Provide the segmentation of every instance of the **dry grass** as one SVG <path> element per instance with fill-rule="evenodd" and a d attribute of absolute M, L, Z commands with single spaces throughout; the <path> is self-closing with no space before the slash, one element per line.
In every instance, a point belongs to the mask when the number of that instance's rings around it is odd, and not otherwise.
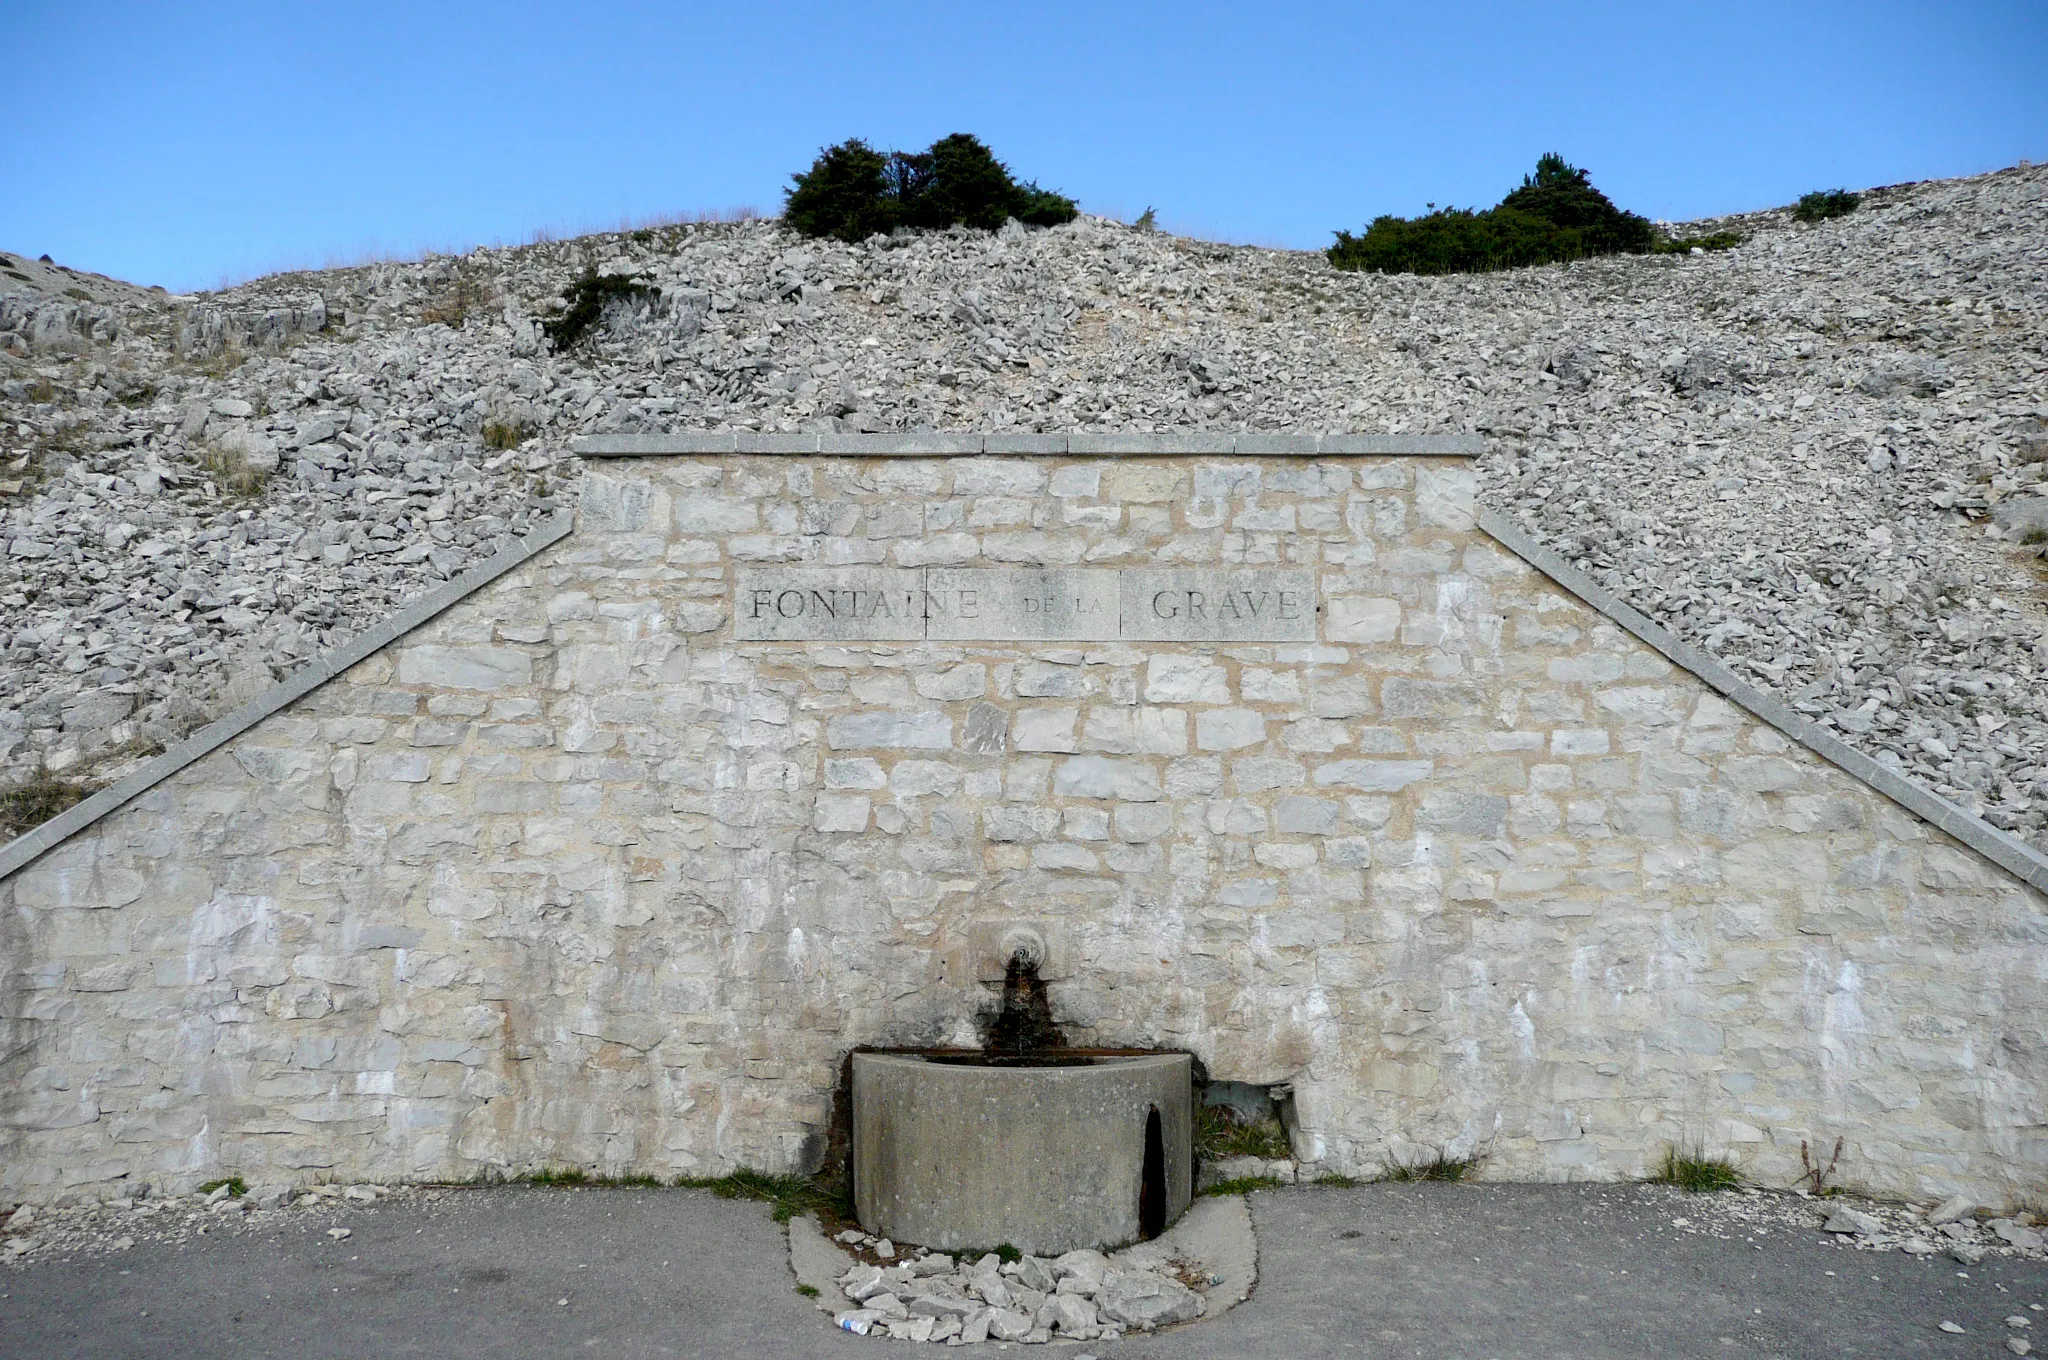
<path fill-rule="evenodd" d="M 480 434 L 485 448 L 497 451 L 505 451 L 519 448 L 531 432 L 522 422 L 492 419 L 483 425 Z"/>
<path fill-rule="evenodd" d="M 1289 1158 L 1293 1155 L 1279 1118 L 1248 1119 L 1228 1107 L 1203 1105 L 1195 1110 L 1195 1145 L 1199 1156 L 1206 1160 L 1245 1156 L 1274 1160 Z"/>
<path fill-rule="evenodd" d="M 658 213 L 572 226 L 546 225 L 535 227 L 521 239 L 507 242 L 502 236 L 439 247 L 388 247 L 369 245 L 329 252 L 319 264 L 278 265 L 219 276 L 214 292 L 225 292 L 259 282 L 272 282 L 296 275 L 369 268 L 382 265 L 416 265 L 434 257 L 463 257 L 480 248 L 501 249 L 548 245 L 585 236 L 627 235 L 703 225 L 739 223 L 760 220 L 767 215 L 752 205 L 738 205 L 726 208 Z"/>
<path fill-rule="evenodd" d="M 270 474 L 250 467 L 241 453 L 209 446 L 196 451 L 195 464 L 215 485 L 219 493 L 232 499 L 246 500 L 260 497 L 268 485 Z"/>
<path fill-rule="evenodd" d="M 83 780 L 65 779 L 40 766 L 27 780 L 13 789 L 0 794 L 0 835 L 10 840 L 24 834 L 82 801 L 96 790 Z"/>

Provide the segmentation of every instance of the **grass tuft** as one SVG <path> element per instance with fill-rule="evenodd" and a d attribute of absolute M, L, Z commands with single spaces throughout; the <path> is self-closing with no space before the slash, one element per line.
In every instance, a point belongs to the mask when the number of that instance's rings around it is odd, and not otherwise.
<path fill-rule="evenodd" d="M 708 1189 L 721 1198 L 751 1200 L 770 1204 L 775 1222 L 782 1223 L 806 1213 L 814 1213 L 827 1223 L 852 1219 L 851 1205 L 845 1193 L 819 1181 L 801 1176 L 780 1176 L 744 1168 L 720 1177 L 678 1177 L 672 1184 L 678 1188 Z"/>
<path fill-rule="evenodd" d="M 1277 1178 L 1270 1176 L 1250 1176 L 1218 1181 L 1200 1192 L 1205 1196 L 1222 1197 L 1246 1194 L 1257 1191 L 1280 1188 L 1284 1183 Z"/>
<path fill-rule="evenodd" d="M 199 1194 L 209 1194 L 225 1186 L 230 1198 L 239 1198 L 246 1194 L 247 1187 L 243 1179 L 237 1175 L 204 1182 L 197 1187 Z"/>
<path fill-rule="evenodd" d="M 1195 1145 L 1198 1156 L 1206 1160 L 1245 1156 L 1273 1160 L 1289 1158 L 1293 1155 L 1284 1129 L 1278 1117 L 1249 1120 L 1227 1106 L 1199 1106 L 1195 1113 Z"/>
<path fill-rule="evenodd" d="M 268 485 L 269 473 L 251 468 L 240 453 L 210 447 L 198 451 L 195 457 L 196 464 L 215 484 L 222 494 L 238 499 L 252 499 L 260 496 Z"/>
<path fill-rule="evenodd" d="M 1450 1156 L 1439 1148 L 1428 1160 L 1411 1163 L 1395 1163 L 1381 1179 L 1393 1182 L 1461 1182 L 1477 1167 L 1477 1157 L 1458 1158 Z"/>
<path fill-rule="evenodd" d="M 0 794 L 0 835 L 10 839 L 24 834 L 68 809 L 89 796 L 94 790 L 84 782 L 65 779 L 40 766 L 19 786 Z"/>
<path fill-rule="evenodd" d="M 470 278 L 467 271 L 458 269 L 450 287 L 429 301 L 422 309 L 420 325 L 442 324 L 452 329 L 462 329 L 473 310 L 482 310 L 491 300 L 485 287 Z"/>
<path fill-rule="evenodd" d="M 1709 1157 L 1701 1147 L 1683 1148 L 1673 1145 L 1668 1147 L 1665 1162 L 1655 1178 L 1658 1182 L 1674 1185 L 1694 1193 L 1708 1193 L 1740 1187 L 1740 1177 L 1731 1161 L 1725 1156 Z"/>
<path fill-rule="evenodd" d="M 519 448 L 530 433 L 523 423 L 514 421 L 492 420 L 486 422 L 481 428 L 481 438 L 485 448 L 496 451 L 506 451 Z"/>
<path fill-rule="evenodd" d="M 820 1297 L 820 1291 L 816 1286 L 806 1283 L 800 1283 L 794 1287 L 798 1293 L 806 1298 L 815 1299 Z"/>
<path fill-rule="evenodd" d="M 516 1178 L 522 1183 L 539 1186 L 564 1186 L 602 1188 L 664 1188 L 664 1182 L 655 1176 L 644 1174 L 631 1174 L 615 1176 L 593 1174 L 579 1167 L 547 1168 Z"/>

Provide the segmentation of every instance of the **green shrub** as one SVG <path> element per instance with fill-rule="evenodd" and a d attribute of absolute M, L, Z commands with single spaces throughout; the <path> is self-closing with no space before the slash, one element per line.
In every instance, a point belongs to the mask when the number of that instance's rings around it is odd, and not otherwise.
<path fill-rule="evenodd" d="M 1841 189 L 1827 191 L 1815 191 L 1802 195 L 1792 209 L 1796 220 L 1810 223 L 1845 216 L 1856 210 L 1860 203 L 1860 195 Z"/>
<path fill-rule="evenodd" d="M 247 1190 L 246 1182 L 239 1175 L 206 1181 L 198 1186 L 198 1193 L 210 1195 L 215 1191 L 225 1187 L 230 1198 L 239 1198 L 245 1195 Z"/>
<path fill-rule="evenodd" d="M 1709 252 L 1731 249 L 1746 239 L 1743 233 L 1728 230 L 1697 237 L 1672 238 L 1659 234 L 1653 242 L 1651 252 L 1655 254 L 1687 254 L 1696 248 Z"/>
<path fill-rule="evenodd" d="M 1554 152 L 1540 156 L 1534 175 L 1524 177 L 1522 185 L 1503 198 L 1500 208 L 1526 213 L 1560 228 L 1574 230 L 1586 254 L 1645 253 L 1650 247 L 1654 230 L 1646 217 L 1619 209 L 1590 183 L 1588 170 L 1572 167 Z"/>
<path fill-rule="evenodd" d="M 615 302 L 659 298 L 659 289 L 641 282 L 639 275 L 599 275 L 592 270 L 587 272 L 572 285 L 565 296 L 566 309 L 559 315 L 543 323 L 542 329 L 557 351 L 567 350 L 585 335 L 591 326 L 600 320 L 607 306 Z"/>
<path fill-rule="evenodd" d="M 1079 212 L 1073 200 L 1030 183 L 1018 183 L 985 144 L 969 134 L 957 133 L 940 139 L 923 153 L 879 152 L 857 138 L 823 150 L 808 171 L 794 175 L 786 198 L 784 221 L 804 235 L 855 241 L 900 227 L 939 230 L 958 225 L 990 231 L 1013 217 L 1029 225 L 1049 226 L 1071 221 Z"/>
<path fill-rule="evenodd" d="M 1445 208 L 1411 220 L 1385 214 L 1374 219 L 1361 236 L 1340 230 L 1326 254 L 1336 268 L 1390 273 L 1440 274 L 1482 272 L 1617 253 L 1645 253 L 1653 248 L 1656 233 L 1646 218 L 1619 209 L 1589 182 L 1588 174 L 1551 152 L 1540 158 L 1536 170 L 1494 208 L 1483 210 Z"/>

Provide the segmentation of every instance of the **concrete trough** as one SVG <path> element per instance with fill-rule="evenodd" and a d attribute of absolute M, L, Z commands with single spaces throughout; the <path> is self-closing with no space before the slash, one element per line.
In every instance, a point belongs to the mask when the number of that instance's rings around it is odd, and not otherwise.
<path fill-rule="evenodd" d="M 856 1053 L 852 1061 L 854 1199 L 860 1223 L 870 1232 L 944 1251 L 981 1250 L 1008 1243 L 1029 1254 L 1054 1255 L 1081 1248 L 1114 1248 L 1160 1233 L 1186 1210 L 1192 1195 L 1192 1062 L 1187 1054 L 1037 1056 L 1018 1062 L 993 1062 L 966 1054 Z"/>

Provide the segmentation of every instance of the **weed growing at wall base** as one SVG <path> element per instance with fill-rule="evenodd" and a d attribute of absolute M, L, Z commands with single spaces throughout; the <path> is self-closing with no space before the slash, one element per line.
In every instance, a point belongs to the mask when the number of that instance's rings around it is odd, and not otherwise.
<path fill-rule="evenodd" d="M 1705 1193 L 1736 1188 L 1740 1185 L 1740 1177 L 1730 1160 L 1724 1156 L 1710 1156 L 1700 1147 L 1682 1148 L 1674 1144 L 1668 1148 L 1665 1162 L 1654 1179 L 1661 1183 L 1671 1184 L 1695 1193 Z"/>
<path fill-rule="evenodd" d="M 1829 1187 L 1828 1181 L 1835 1171 L 1845 1148 L 1846 1138 L 1837 1137 L 1831 1154 L 1824 1163 L 1816 1150 L 1810 1155 L 1808 1141 L 1802 1140 L 1800 1146 L 1800 1156 L 1803 1170 L 1800 1181 L 1812 1195 L 1822 1197 L 1839 1192 L 1839 1187 Z"/>
<path fill-rule="evenodd" d="M 1212 1184 L 1200 1192 L 1203 1196 L 1220 1197 L 1240 1195 L 1262 1190 L 1277 1189 L 1284 1183 L 1277 1178 L 1269 1176 L 1249 1176 L 1220 1181 Z"/>
<path fill-rule="evenodd" d="M 1217 1106 L 1199 1106 L 1195 1113 L 1195 1145 L 1198 1155 L 1205 1159 L 1247 1156 L 1271 1160 L 1286 1158 L 1292 1155 L 1285 1131 L 1277 1118 L 1254 1120 L 1242 1118 L 1225 1108 Z"/>
<path fill-rule="evenodd" d="M 678 1177 L 673 1183 L 676 1188 L 708 1189 L 721 1198 L 750 1200 L 771 1204 L 774 1221 L 782 1224 L 802 1214 L 815 1214 L 827 1224 L 852 1220 L 852 1206 L 848 1197 L 841 1189 L 811 1178 L 778 1175 L 744 1169 L 723 1176 L 706 1178 Z"/>
<path fill-rule="evenodd" d="M 1467 1178 L 1479 1163 L 1476 1157 L 1456 1158 L 1439 1149 L 1429 1160 L 1406 1164 L 1396 1163 L 1379 1179 L 1395 1182 L 1435 1181 L 1446 1182 L 1460 1182 Z"/>
<path fill-rule="evenodd" d="M 543 1168 L 511 1179 L 517 1183 L 545 1187 L 591 1188 L 688 1189 L 708 1190 L 721 1198 L 758 1201 L 772 1206 L 774 1221 L 784 1223 L 801 1214 L 814 1213 L 827 1222 L 851 1221 L 851 1202 L 839 1189 L 821 1180 L 795 1176 L 784 1176 L 744 1169 L 716 1177 L 679 1176 L 667 1181 L 648 1174 L 604 1175 L 578 1167 Z M 483 1172 L 470 1183 L 487 1185 L 504 1183 L 503 1178 Z"/>

